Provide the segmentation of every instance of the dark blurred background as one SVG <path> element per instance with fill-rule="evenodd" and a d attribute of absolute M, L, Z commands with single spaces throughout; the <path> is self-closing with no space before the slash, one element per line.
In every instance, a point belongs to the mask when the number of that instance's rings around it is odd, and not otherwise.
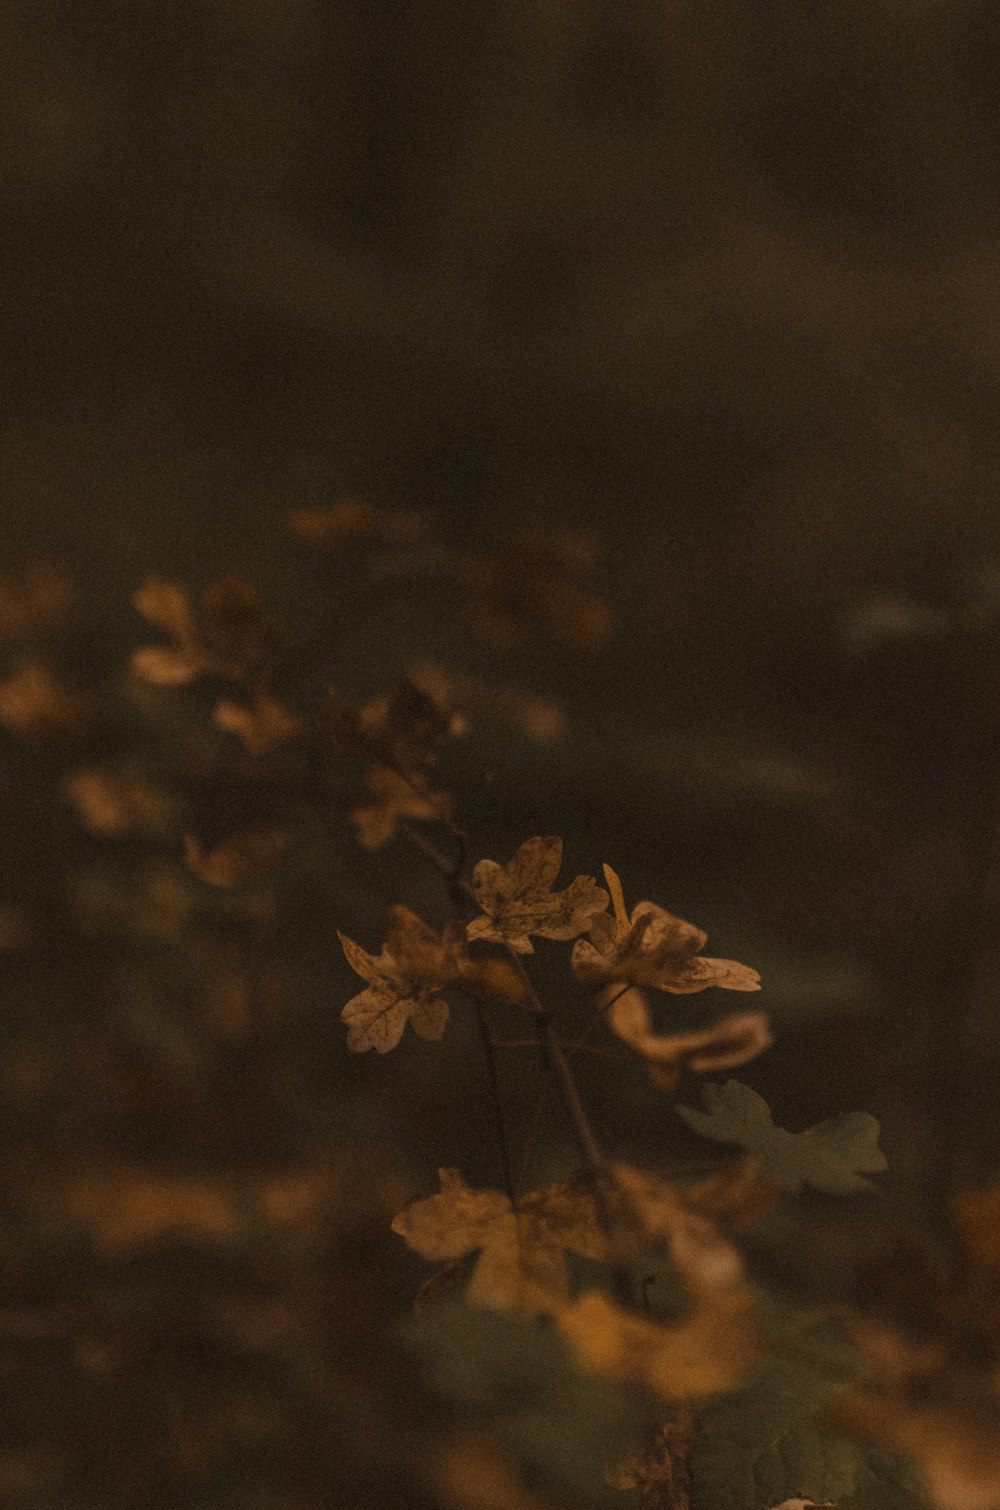
<path fill-rule="evenodd" d="M 492 551 L 522 525 L 593 530 L 605 552 L 595 580 L 617 610 L 614 642 L 585 661 L 539 638 L 513 657 L 491 659 L 408 592 L 354 627 L 346 646 L 373 678 L 402 664 L 419 640 L 465 669 L 561 697 L 574 731 L 561 750 L 482 737 L 453 776 L 483 851 L 504 859 L 531 832 L 564 832 L 571 875 L 613 861 L 631 899 L 649 895 L 709 928 L 713 948 L 761 967 L 779 1045 L 744 1074 L 796 1128 L 852 1106 L 884 1119 L 896 1210 L 935 1222 L 950 1182 L 988 1180 L 996 1165 L 996 636 L 999 612 L 1000 17 L 986 0 L 662 4 L 652 0 L 337 0 L 30 1 L 0 14 L 0 478 L 8 573 L 41 556 L 65 561 L 83 583 L 96 660 L 147 638 L 128 597 L 149 572 L 195 584 L 236 569 L 293 605 L 299 555 L 281 532 L 287 510 L 359 495 L 380 507 L 433 510 L 441 537 L 460 551 Z M 274 1105 L 309 1102 L 302 1139 L 340 1123 L 329 1105 L 345 1083 L 397 1148 L 425 1138 L 427 1167 L 458 1161 L 431 1094 L 405 1090 L 414 1062 L 346 1064 L 335 1025 L 304 1031 Z M 66 1105 L 65 1129 L 135 1154 L 135 1127 L 88 1108 L 64 1065 L 42 1113 L 9 1112 L 16 1147 Z M 409 863 L 390 859 L 387 873 L 368 860 L 355 916 L 331 920 L 374 945 L 377 917 Z M 22 755 L 9 755 L 7 849 L 31 850 L 31 815 L 17 795 Z M 167 1078 L 160 1149 L 190 1157 L 199 1139 L 172 1104 Z"/>

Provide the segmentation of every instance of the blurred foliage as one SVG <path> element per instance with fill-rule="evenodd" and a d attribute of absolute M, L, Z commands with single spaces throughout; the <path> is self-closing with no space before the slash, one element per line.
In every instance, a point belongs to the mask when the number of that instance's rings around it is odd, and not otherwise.
<path fill-rule="evenodd" d="M 471 727 L 443 756 L 443 783 L 486 854 L 508 857 L 528 834 L 564 834 L 567 872 L 628 862 L 632 890 L 711 921 L 713 946 L 761 968 L 779 1043 L 745 1073 L 782 1127 L 813 1128 L 857 1105 L 880 1120 L 892 1170 L 883 1202 L 803 1200 L 791 1228 L 779 1212 L 750 1244 L 763 1273 L 823 1299 L 849 1294 L 859 1264 L 907 1223 L 946 1234 L 950 1193 L 994 1181 L 1000 1124 L 996 1100 L 997 429 L 1000 22 L 985 0 L 663 5 L 650 0 L 421 0 L 180 0 L 167 11 L 132 0 L 33 0 L 0 16 L 3 372 L 0 462 L 7 540 L 0 605 L 0 974 L 0 1123 L 5 1147 L 0 1495 L 20 1510 L 437 1505 L 463 1510 L 541 1510 L 579 1479 L 519 1481 L 523 1441 L 483 1441 L 427 1390 L 394 1329 L 421 1277 L 387 1223 L 456 1153 L 473 1183 L 497 1183 L 475 1029 L 452 1021 L 447 1060 L 416 1039 L 377 1066 L 349 1058 L 338 1013 L 353 988 L 334 930 L 373 943 L 390 902 L 443 919 L 446 887 L 393 845 L 373 855 L 354 847 L 351 817 L 377 837 L 406 815 L 398 794 L 355 787 L 318 831 L 293 737 L 329 694 L 364 711 L 405 667 Z M 182 583 L 195 624 L 161 649 L 175 672 L 232 650 L 205 589 L 223 573 L 245 574 L 300 636 L 283 642 L 282 703 L 140 682 L 122 669 L 146 635 L 128 601 L 149 576 Z M 708 1145 L 664 1122 L 662 1093 L 609 1061 L 575 1062 L 599 1132 L 631 1158 L 698 1160 Z M 538 1181 L 565 1170 L 569 1139 L 547 1116 L 531 1161 Z M 512 1129 L 530 1127 L 540 1076 L 525 1066 L 504 1089 Z M 600 644 L 609 626 L 583 577 L 591 568 L 618 615 L 617 636 L 583 664 L 571 646 Z M 280 789 L 285 856 L 228 840 L 273 832 Z"/>

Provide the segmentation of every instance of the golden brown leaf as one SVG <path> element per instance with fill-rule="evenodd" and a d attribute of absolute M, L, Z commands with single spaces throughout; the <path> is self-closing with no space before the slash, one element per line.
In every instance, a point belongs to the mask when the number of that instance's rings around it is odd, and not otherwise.
<path fill-rule="evenodd" d="M 412 911 L 399 903 L 389 910 L 389 926 L 382 954 L 373 957 L 345 935 L 338 933 L 349 966 L 368 983 L 367 989 L 349 1000 L 340 1013 L 348 1028 L 347 1047 L 353 1052 L 365 1052 L 373 1048 L 382 1055 L 398 1045 L 408 1021 L 419 1036 L 434 1042 L 442 1037 L 450 1009 L 439 993 L 457 983 L 464 952 L 461 939 L 455 928 L 446 928 L 440 937 Z"/>
<path fill-rule="evenodd" d="M 225 578 L 207 587 L 201 595 L 199 616 L 195 615 L 189 595 L 180 585 L 150 577 L 133 596 L 133 605 L 152 625 L 170 636 L 173 645 L 144 647 L 133 654 L 129 663 L 132 674 L 156 685 L 180 686 L 210 673 L 233 680 L 242 680 L 263 662 L 273 635 L 273 620 L 264 614 L 257 590 L 240 578 Z"/>
<path fill-rule="evenodd" d="M 643 992 L 634 986 L 624 991 L 614 985 L 606 988 L 605 993 L 611 1000 L 605 1017 L 612 1030 L 648 1062 L 651 1078 L 663 1089 L 674 1090 L 684 1067 L 700 1073 L 716 1071 L 748 1063 L 773 1043 L 768 1016 L 760 1012 L 730 1014 L 704 1030 L 681 1033 L 658 1034 L 653 1031 L 650 1007 Z"/>
<path fill-rule="evenodd" d="M 690 1477 L 689 1460 L 691 1440 L 694 1428 L 694 1413 L 688 1405 L 678 1403 L 648 1449 L 635 1454 L 620 1465 L 608 1478 L 610 1486 L 623 1491 L 638 1490 L 640 1510 L 690 1510 Z"/>
<path fill-rule="evenodd" d="M 117 838 L 136 832 L 148 834 L 164 833 L 169 829 L 174 815 L 174 809 L 166 793 L 137 776 L 94 768 L 84 768 L 70 773 L 64 780 L 64 789 L 77 811 L 83 825 L 89 832 L 102 837 Z"/>
<path fill-rule="evenodd" d="M 286 855 L 290 840 L 286 831 L 276 826 L 265 826 L 232 836 L 206 851 L 197 838 L 189 834 L 184 836 L 184 853 L 187 866 L 201 879 L 214 887 L 227 888 L 271 873 L 281 865 Z"/>
<path fill-rule="evenodd" d="M 328 550 L 334 550 L 356 541 L 365 541 L 385 545 L 410 544 L 425 537 L 431 526 L 430 516 L 422 512 L 382 510 L 361 500 L 347 498 L 327 508 L 300 508 L 290 511 L 287 522 L 290 533 L 306 543 Z"/>
<path fill-rule="evenodd" d="M 358 806 L 351 810 L 350 817 L 356 828 L 359 842 L 366 849 L 379 848 L 392 838 L 402 820 L 434 821 L 447 817 L 450 812 L 450 801 L 447 794 L 430 790 L 422 782 L 415 784 L 387 767 L 378 767 L 368 774 L 367 784 L 375 800 Z"/>
<path fill-rule="evenodd" d="M 213 712 L 213 722 L 219 729 L 233 734 L 242 741 L 248 753 L 253 756 L 264 756 L 280 745 L 301 738 L 306 728 L 304 721 L 295 715 L 278 699 L 259 691 L 248 707 L 225 699 L 218 701 Z"/>
<path fill-rule="evenodd" d="M 564 1212 L 549 1217 L 545 1192 L 536 1192 L 513 1210 L 509 1198 L 498 1191 L 470 1190 L 456 1170 L 441 1169 L 441 1193 L 411 1203 L 393 1219 L 392 1229 L 423 1257 L 436 1262 L 453 1262 L 478 1252 L 465 1295 L 471 1304 L 534 1315 L 551 1313 L 566 1301 L 568 1286 L 564 1249 L 578 1236 L 592 1254 L 593 1200 L 578 1224 L 567 1226 Z"/>
<path fill-rule="evenodd" d="M 552 745 L 563 739 L 567 729 L 567 718 L 561 707 L 553 700 L 514 686 L 491 686 L 471 676 L 446 671 L 434 661 L 424 659 L 411 664 L 407 673 L 410 680 L 421 688 L 441 706 L 452 708 L 463 722 L 495 721 L 511 725 L 537 744 Z"/>
<path fill-rule="evenodd" d="M 596 545 L 592 537 L 581 532 L 528 529 L 520 531 L 501 552 L 494 556 L 467 556 L 458 565 L 468 592 L 468 611 L 474 631 L 497 650 L 509 650 L 522 643 L 531 619 L 542 619 L 557 638 L 574 649 L 593 652 L 606 643 L 613 619 L 607 603 L 580 586 L 580 580 L 592 571 L 596 558 Z"/>
<path fill-rule="evenodd" d="M 17 734 L 40 739 L 64 737 L 80 732 L 91 720 L 94 710 L 93 699 L 86 694 L 69 689 L 60 681 L 46 661 L 35 657 L 23 658 L 11 676 L 0 684 L 0 722 Z"/>
<path fill-rule="evenodd" d="M 369 760 L 397 771 L 408 772 L 435 762 L 446 739 L 451 735 L 464 732 L 464 727 L 443 702 L 406 677 L 401 677 L 388 695 L 378 696 L 360 707 L 347 703 L 330 687 L 325 714 L 325 726 L 328 737 L 335 748 L 342 753 Z"/>
<path fill-rule="evenodd" d="M 519 953 L 533 953 L 529 934 L 560 941 L 574 938 L 591 926 L 594 916 L 608 907 L 609 897 L 591 877 L 579 876 L 560 893 L 551 889 L 562 863 L 563 840 L 556 836 L 531 838 L 521 845 L 507 866 L 491 860 L 481 860 L 474 869 L 471 883 L 476 900 L 484 915 L 468 923 L 467 937 L 504 943 Z"/>
<path fill-rule="evenodd" d="M 591 1370 L 640 1383 L 667 1400 L 682 1401 L 703 1398 L 739 1386 L 752 1366 L 757 1352 L 754 1298 L 745 1286 L 706 1296 L 687 1317 L 676 1323 L 664 1323 L 627 1311 L 602 1293 L 591 1291 L 564 1306 L 556 1315 L 556 1324 L 574 1349 L 581 1364 Z"/>
<path fill-rule="evenodd" d="M 650 901 L 639 902 L 629 915 L 626 910 L 620 880 L 610 866 L 602 867 L 614 901 L 614 916 L 596 918 L 588 940 L 579 939 L 574 947 L 570 964 L 577 978 L 588 985 L 617 983 L 651 987 L 673 994 L 690 994 L 715 986 L 738 991 L 760 990 L 760 977 L 757 971 L 733 961 L 702 957 L 697 952 L 707 943 L 707 934 Z"/>

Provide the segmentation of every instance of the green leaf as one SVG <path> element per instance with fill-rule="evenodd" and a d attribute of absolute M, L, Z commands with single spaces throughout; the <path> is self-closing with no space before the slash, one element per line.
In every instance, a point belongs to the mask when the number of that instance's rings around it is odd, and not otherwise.
<path fill-rule="evenodd" d="M 607 1485 L 604 1475 L 638 1447 L 646 1420 L 638 1394 L 616 1381 L 577 1371 L 566 1343 L 554 1329 L 510 1315 L 454 1302 L 442 1302 L 426 1315 L 403 1324 L 403 1336 L 423 1354 L 428 1385 L 481 1423 L 486 1423 L 503 1439 L 526 1479 L 540 1489 L 610 1510 L 622 1510 L 622 1496 Z"/>
<path fill-rule="evenodd" d="M 841 1510 L 929 1510 L 914 1469 L 906 1461 L 875 1446 L 824 1430 L 819 1415 L 828 1397 L 840 1387 L 837 1381 L 858 1368 L 858 1359 L 836 1327 L 826 1322 L 804 1334 L 776 1312 L 771 1321 L 783 1335 L 790 1357 L 767 1359 L 751 1384 L 707 1406 L 699 1415 L 691 1456 L 691 1510 L 768 1510 L 793 1497 L 832 1502 Z"/>
<path fill-rule="evenodd" d="M 759 1157 L 761 1174 L 776 1181 L 783 1189 L 795 1194 L 806 1184 L 830 1194 L 847 1194 L 876 1188 L 864 1175 L 885 1171 L 888 1163 L 878 1146 L 879 1124 L 869 1113 L 846 1113 L 828 1119 L 801 1133 L 793 1134 L 775 1126 L 766 1102 L 755 1091 L 733 1079 L 721 1086 L 707 1084 L 703 1090 L 706 1112 L 677 1106 L 678 1115 L 696 1132 L 715 1141 L 735 1144 Z"/>

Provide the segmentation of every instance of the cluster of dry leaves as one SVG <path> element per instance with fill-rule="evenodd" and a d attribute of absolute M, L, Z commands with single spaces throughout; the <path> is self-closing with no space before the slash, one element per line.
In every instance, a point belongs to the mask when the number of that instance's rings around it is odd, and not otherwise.
<path fill-rule="evenodd" d="M 757 970 L 705 954 L 707 934 L 652 900 L 627 907 L 620 877 L 610 866 L 559 885 L 564 843 L 557 835 L 527 838 L 505 863 L 486 857 L 466 866 L 469 845 L 449 793 L 433 773 L 450 741 L 480 721 L 502 721 L 542 744 L 563 737 L 566 719 L 555 703 L 513 686 L 493 687 L 422 658 L 386 693 L 356 704 L 327 683 L 315 709 L 291 706 L 282 690 L 281 629 L 253 586 L 230 576 L 198 592 L 154 576 L 139 587 L 132 604 L 161 639 L 134 652 L 128 665 L 134 684 L 172 690 L 203 682 L 211 691 L 213 739 L 259 770 L 294 756 L 302 794 L 327 809 L 331 755 L 364 761 L 365 791 L 347 809 L 359 845 L 373 851 L 401 835 L 440 870 L 455 908 L 436 928 L 402 903 L 392 906 L 377 955 L 339 932 L 345 958 L 365 985 L 340 1010 L 350 1052 L 386 1054 L 402 1043 L 407 1025 L 423 1040 L 442 1040 L 452 1010 L 474 1014 L 495 1076 L 497 1049 L 531 1046 L 563 1093 L 581 1149 L 581 1169 L 534 1191 L 517 1190 L 506 1159 L 504 1189 L 471 1189 L 456 1169 L 440 1170 L 440 1190 L 396 1210 L 391 1229 L 437 1270 L 420 1291 L 416 1309 L 428 1315 L 445 1296 L 544 1322 L 564 1338 L 581 1370 L 627 1382 L 658 1402 L 660 1426 L 647 1452 L 618 1467 L 615 1486 L 639 1492 L 644 1509 L 690 1510 L 692 1446 L 702 1405 L 751 1379 L 767 1345 L 736 1235 L 773 1209 L 781 1192 L 754 1155 L 720 1156 L 717 1174 L 681 1185 L 600 1152 L 572 1078 L 570 1060 L 585 1049 L 634 1062 L 664 1092 L 674 1092 L 684 1077 L 744 1066 L 773 1044 L 766 1011 L 706 1012 L 698 1027 L 680 1026 L 663 997 L 761 989 Z M 937 1510 L 1000 1510 L 1000 1207 L 990 1191 L 955 1203 L 960 1251 L 954 1274 L 910 1265 L 906 1284 L 887 1259 L 867 1303 L 852 1310 L 847 1325 L 866 1370 L 863 1384 L 841 1391 L 826 1412 L 831 1426 L 902 1449 L 920 1464 Z M 209 840 L 192 831 L 182 795 L 130 763 L 71 766 L 60 786 L 86 832 L 104 841 L 141 840 L 172 851 L 142 872 L 123 914 L 133 932 L 177 942 L 191 922 L 197 880 L 216 893 L 235 891 L 244 917 L 272 917 L 274 897 L 253 891 L 292 864 L 295 844 L 281 813 Z M 233 1193 L 231 1182 L 92 1170 L 35 1190 L 40 1208 L 88 1227 L 96 1247 L 112 1261 L 164 1241 L 235 1242 L 249 1213 L 270 1229 L 319 1223 L 317 1208 L 337 1198 L 329 1169 Z M 611 611 L 585 584 L 597 561 L 594 541 L 578 532 L 525 530 L 492 556 L 453 556 L 470 626 L 489 646 L 509 651 L 539 622 L 568 647 L 595 651 L 610 633 Z M 32 739 L 65 739 L 85 729 L 99 706 L 92 692 L 65 683 L 47 646 L 76 613 L 76 590 L 62 569 L 42 563 L 0 586 L 0 637 L 16 657 L 0 687 L 0 723 Z M 496 1441 L 470 1427 L 436 1440 L 425 1465 L 437 1496 L 456 1510 L 546 1510 L 552 1502 L 524 1488 Z M 430 518 L 346 499 L 327 508 L 293 510 L 288 532 L 327 558 L 364 548 L 408 550 L 430 536 Z M 560 1036 L 530 974 L 537 941 L 569 946 L 559 1013 L 578 1012 L 573 1035 Z M 685 1299 L 670 1320 L 652 1315 L 627 1281 L 652 1254 L 667 1265 Z M 219 1034 L 239 1038 L 250 994 L 221 966 L 213 975 Z M 508 1045 L 491 1035 L 493 1011 L 523 1013 L 529 1037 Z M 99 896 L 77 910 L 84 936 L 104 927 L 108 909 Z M 579 1259 L 606 1266 L 609 1287 L 574 1283 Z M 802 1495 L 759 1510 L 804 1510 L 826 1503 Z"/>

